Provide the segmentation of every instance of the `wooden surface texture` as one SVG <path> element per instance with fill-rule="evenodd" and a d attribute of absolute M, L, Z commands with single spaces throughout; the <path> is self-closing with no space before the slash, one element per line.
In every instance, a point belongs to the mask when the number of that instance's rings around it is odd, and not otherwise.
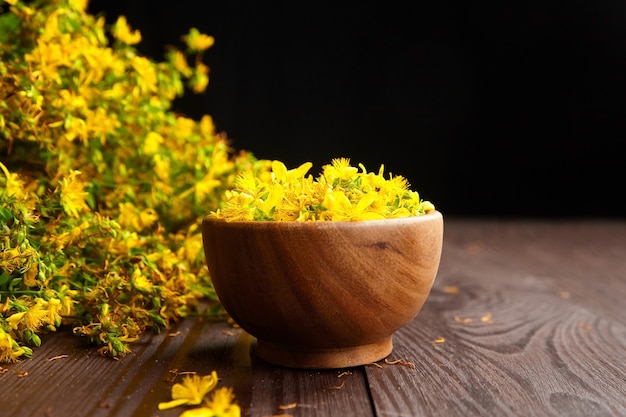
<path fill-rule="evenodd" d="M 178 326 L 158 335 L 147 334 L 133 346 L 133 352 L 119 361 L 98 356 L 96 350 L 67 330 L 45 336 L 31 359 L 0 367 L 1 417 L 179 416 L 183 408 L 159 411 L 157 403 L 170 400 L 172 383 L 182 380 L 182 372 L 195 372 L 204 375 L 216 370 L 220 378 L 219 386 L 232 386 L 244 416 L 357 416 L 361 417 L 428 416 L 464 417 L 477 416 L 626 416 L 626 222 L 611 220 L 559 221 L 445 219 L 444 248 L 439 273 L 430 296 L 418 317 L 394 335 L 394 351 L 386 360 L 362 367 L 321 371 L 288 369 L 269 365 L 254 357 L 254 338 L 222 321 L 198 317 L 185 319 Z"/>

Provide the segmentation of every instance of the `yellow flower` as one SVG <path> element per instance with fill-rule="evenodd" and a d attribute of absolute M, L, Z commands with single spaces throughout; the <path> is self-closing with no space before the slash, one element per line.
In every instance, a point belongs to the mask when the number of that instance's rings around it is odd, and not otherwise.
<path fill-rule="evenodd" d="M 298 168 L 287 170 L 286 166 L 280 161 L 272 161 L 272 171 L 276 180 L 282 183 L 290 184 L 296 182 L 301 178 L 305 176 L 312 166 L 312 162 L 308 162 L 301 164 Z"/>
<path fill-rule="evenodd" d="M 158 178 L 164 182 L 168 182 L 170 178 L 171 163 L 169 159 L 165 159 L 162 155 L 155 154 L 153 158 L 154 164 L 154 171 Z"/>
<path fill-rule="evenodd" d="M 390 176 L 388 180 L 384 178 L 384 168 L 382 164 L 377 174 L 368 172 L 361 163 L 358 168 L 351 166 L 348 158 L 338 158 L 323 167 L 322 174 L 316 179 L 307 173 L 313 164 L 307 162 L 294 169 L 289 169 L 280 161 L 271 161 L 271 174 L 268 178 L 265 173 L 255 176 L 250 173 L 239 174 L 234 183 L 234 188 L 225 193 L 223 208 L 210 213 L 215 216 L 230 221 L 261 221 L 265 220 L 286 221 L 350 221 L 369 220 L 420 215 L 435 209 L 432 203 L 420 200 L 419 193 L 409 190 L 407 180 L 400 176 Z"/>
<path fill-rule="evenodd" d="M 203 115 L 199 123 L 201 134 L 207 136 L 214 135 L 215 133 L 215 127 L 214 122 L 212 117 L 208 115 Z"/>
<path fill-rule="evenodd" d="M 69 0 L 69 4 L 70 4 L 80 11 L 84 11 L 87 9 L 88 1 L 89 0 Z"/>
<path fill-rule="evenodd" d="M 12 329 L 24 328 L 25 330 L 36 331 L 44 324 L 53 324 L 55 323 L 50 321 L 50 315 L 46 305 L 48 304 L 44 299 L 37 297 L 34 304 L 26 311 L 15 313 L 8 317 L 6 320 Z"/>
<path fill-rule="evenodd" d="M 37 283 L 36 278 L 39 272 L 38 265 L 37 263 L 33 263 L 24 274 L 24 276 L 23 281 L 26 286 L 30 287 L 34 287 Z"/>
<path fill-rule="evenodd" d="M 285 191 L 283 187 L 279 184 L 271 184 L 267 189 L 267 191 L 263 197 L 265 197 L 258 200 L 257 204 L 257 208 L 263 213 L 267 216 L 271 218 L 273 214 L 276 210 L 281 204 L 285 195 Z"/>
<path fill-rule="evenodd" d="M 134 56 L 131 61 L 132 66 L 135 70 L 139 76 L 137 82 L 140 92 L 157 92 L 157 73 L 151 61 L 143 56 Z"/>
<path fill-rule="evenodd" d="M 82 173 L 76 170 L 71 170 L 69 174 L 62 179 L 60 184 L 61 200 L 62 207 L 66 214 L 73 217 L 79 217 L 79 213 L 89 210 L 86 200 L 88 193 L 84 189 L 86 184 L 76 178 Z"/>
<path fill-rule="evenodd" d="M 79 117 L 75 117 L 71 115 L 68 115 L 64 122 L 64 126 L 66 130 L 65 137 L 68 141 L 72 141 L 78 137 L 82 141 L 84 145 L 87 145 L 88 137 L 88 132 L 87 125 L 85 120 Z"/>
<path fill-rule="evenodd" d="M 78 95 L 67 89 L 62 89 L 64 90 L 59 91 L 59 97 L 53 101 L 54 106 L 62 108 L 64 107 L 71 111 L 80 110 L 86 107 L 87 103 L 84 96 Z"/>
<path fill-rule="evenodd" d="M 189 410 L 182 413 L 180 417 L 240 417 L 241 413 L 241 409 L 237 404 L 233 404 L 234 396 L 231 388 L 225 387 L 216 390 L 210 400 L 206 401 L 206 406 Z"/>
<path fill-rule="evenodd" d="M 350 165 L 349 159 L 345 158 L 337 158 L 332 161 L 330 165 L 326 165 L 323 169 L 323 173 L 327 180 L 332 184 L 336 179 L 345 181 L 354 178 L 357 173 L 358 169 Z"/>
<path fill-rule="evenodd" d="M 47 323 L 56 327 L 60 325 L 62 319 L 61 314 L 64 309 L 64 307 L 60 299 L 53 298 L 48 301 L 46 311 L 47 309 Z"/>
<path fill-rule="evenodd" d="M 195 185 L 195 196 L 198 201 L 205 201 L 206 198 L 212 194 L 214 189 L 222 185 L 222 181 L 215 178 L 209 173 L 202 179 L 198 181 Z"/>
<path fill-rule="evenodd" d="M 176 253 L 180 259 L 184 259 L 190 262 L 195 262 L 203 252 L 203 247 L 202 236 L 199 232 L 195 234 L 189 234 L 185 239 L 181 246 Z"/>
<path fill-rule="evenodd" d="M 158 215 L 155 210 L 151 208 L 147 208 L 141 211 L 132 203 L 119 203 L 119 210 L 120 214 L 118 220 L 119 224 L 124 227 L 134 231 L 140 231 L 153 225 L 158 219 Z"/>
<path fill-rule="evenodd" d="M 213 46 L 214 42 L 214 37 L 203 34 L 196 28 L 191 28 L 188 35 L 183 36 L 183 39 L 191 50 L 198 51 L 203 51 Z"/>
<path fill-rule="evenodd" d="M 60 10 L 56 10 L 55 12 L 50 13 L 45 23 L 44 31 L 42 34 L 42 39 L 49 40 L 56 37 L 60 35 L 59 26 L 58 15 L 59 17 Z"/>
<path fill-rule="evenodd" d="M 214 214 L 219 218 L 223 218 L 227 221 L 251 221 L 255 219 L 254 214 L 255 211 L 254 206 L 254 199 L 249 195 L 245 193 L 241 193 L 234 191 L 228 191 L 224 194 L 227 201 L 222 209 L 216 210 Z"/>
<path fill-rule="evenodd" d="M 209 83 L 209 77 L 208 75 L 209 71 L 209 67 L 204 64 L 200 62 L 196 66 L 196 71 L 191 81 L 193 92 L 197 94 L 203 93 L 206 89 Z"/>
<path fill-rule="evenodd" d="M 115 131 L 116 128 L 120 126 L 120 123 L 116 115 L 107 114 L 105 109 L 98 108 L 94 110 L 90 109 L 86 110 L 86 121 L 89 131 L 93 133 L 93 137 L 100 139 L 101 144 L 105 145 L 106 141 L 107 135 Z"/>
<path fill-rule="evenodd" d="M 340 215 L 340 213 L 345 213 L 349 211 L 351 206 L 351 203 L 349 199 L 343 192 L 339 191 L 334 191 L 329 193 L 328 193 L 322 203 L 326 210 L 325 216 L 329 216 L 331 220 L 345 220 L 347 219 L 345 215 Z"/>
<path fill-rule="evenodd" d="M 240 410 L 239 406 L 233 403 L 234 399 L 235 399 L 232 388 L 228 387 L 222 387 L 214 392 L 210 400 L 207 401 L 208 408 L 212 409 L 215 415 L 227 417 L 240 417 Z"/>
<path fill-rule="evenodd" d="M 164 142 L 164 138 L 158 132 L 150 131 L 146 136 L 143 147 L 143 152 L 148 155 L 155 154 L 159 149 L 160 145 Z"/>
<path fill-rule="evenodd" d="M 185 55 L 179 50 L 175 50 L 173 53 L 173 60 L 174 66 L 182 75 L 188 76 L 191 74 L 191 70 L 187 62 Z"/>
<path fill-rule="evenodd" d="M 20 347 L 15 339 L 0 326 L 0 363 L 9 363 L 18 361 L 22 356 L 29 356 L 33 352 L 27 347 Z"/>
<path fill-rule="evenodd" d="M 172 401 L 159 403 L 158 406 L 159 410 L 163 410 L 185 405 L 197 405 L 201 404 L 206 394 L 215 388 L 218 382 L 217 374 L 214 370 L 210 375 L 202 376 L 195 374 L 184 376 L 182 383 L 177 383 L 172 386 Z"/>
<path fill-rule="evenodd" d="M 146 208 L 140 212 L 139 217 L 139 225 L 141 229 L 150 227 L 157 221 L 159 217 L 156 211 L 152 208 Z"/>
<path fill-rule="evenodd" d="M 16 329 L 18 328 L 20 323 L 23 319 L 26 314 L 26 312 L 18 312 L 20 313 L 15 313 L 10 316 L 6 319 L 7 323 L 11 326 L 12 329 Z"/>
<path fill-rule="evenodd" d="M 78 302 L 74 300 L 74 298 L 78 292 L 78 290 L 70 290 L 68 286 L 64 284 L 61 287 L 58 292 L 61 303 L 59 307 L 59 314 L 66 315 L 72 315 L 74 311 L 74 305 Z"/>
<path fill-rule="evenodd" d="M 131 45 L 138 44 L 141 40 L 141 34 L 139 30 L 131 31 L 126 19 L 124 16 L 119 16 L 113 28 L 112 33 L 115 38 L 126 44 Z"/>
<path fill-rule="evenodd" d="M 432 202 L 428 201 L 424 201 L 420 203 L 420 205 L 419 209 L 420 213 L 427 213 L 427 212 L 435 210 L 435 206 Z"/>
<path fill-rule="evenodd" d="M 19 178 L 18 174 L 9 172 L 7 168 L 4 164 L 0 162 L 0 169 L 4 174 L 6 178 L 5 187 L 5 191 L 7 194 L 7 196 L 13 196 L 19 199 L 25 198 L 24 187 L 24 182 Z"/>
<path fill-rule="evenodd" d="M 148 279 L 142 272 L 141 269 L 136 267 L 132 275 L 131 280 L 133 287 L 140 291 L 144 293 L 151 293 L 153 289 L 153 285 Z"/>

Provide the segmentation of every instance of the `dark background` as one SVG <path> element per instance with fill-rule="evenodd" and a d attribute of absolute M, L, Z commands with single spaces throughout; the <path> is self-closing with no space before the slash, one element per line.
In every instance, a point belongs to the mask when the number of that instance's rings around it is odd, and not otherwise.
<path fill-rule="evenodd" d="M 311 160 L 314 174 L 334 157 L 347 157 L 375 172 L 384 163 L 387 172 L 405 176 L 422 197 L 431 201 L 446 215 L 513 217 L 626 217 L 623 204 L 626 132 L 626 3 L 622 1 L 540 2 L 487 2 L 480 4 L 464 1 L 396 2 L 292 2 L 91 0 L 90 12 L 104 12 L 111 23 L 121 13 L 144 35 L 139 51 L 161 61 L 166 44 L 182 45 L 180 37 L 193 27 L 216 38 L 216 44 L 206 52 L 204 61 L 211 69 L 208 92 L 197 97 L 190 93 L 175 103 L 176 110 L 195 118 L 210 113 L 220 131 L 226 132 L 235 148 L 250 150 L 258 157 L 283 160 L 290 168 Z"/>

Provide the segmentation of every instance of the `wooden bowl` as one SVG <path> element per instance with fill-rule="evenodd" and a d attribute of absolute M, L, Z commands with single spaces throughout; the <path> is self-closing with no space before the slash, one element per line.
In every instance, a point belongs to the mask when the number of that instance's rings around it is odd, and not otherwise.
<path fill-rule="evenodd" d="M 257 339 L 256 354 L 263 360 L 278 365 L 296 368 L 342 368 L 372 363 L 387 357 L 393 349 L 392 336 L 395 331 L 416 317 L 428 297 L 439 266 L 443 237 L 443 215 L 434 210 L 425 215 L 405 218 L 346 222 L 230 222 L 210 217 L 203 219 L 203 242 L 207 264 L 217 294 L 223 306 L 236 323 Z"/>

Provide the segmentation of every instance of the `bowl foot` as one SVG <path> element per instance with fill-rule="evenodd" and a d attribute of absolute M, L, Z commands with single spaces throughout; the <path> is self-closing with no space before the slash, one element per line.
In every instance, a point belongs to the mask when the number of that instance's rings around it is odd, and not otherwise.
<path fill-rule="evenodd" d="M 256 355 L 261 359 L 272 364 L 292 368 L 321 369 L 331 369 L 352 367 L 374 363 L 387 357 L 393 350 L 392 338 L 390 337 L 378 342 L 360 346 L 336 348 L 311 348 L 273 343 L 261 340 L 257 340 L 255 351 Z"/>

